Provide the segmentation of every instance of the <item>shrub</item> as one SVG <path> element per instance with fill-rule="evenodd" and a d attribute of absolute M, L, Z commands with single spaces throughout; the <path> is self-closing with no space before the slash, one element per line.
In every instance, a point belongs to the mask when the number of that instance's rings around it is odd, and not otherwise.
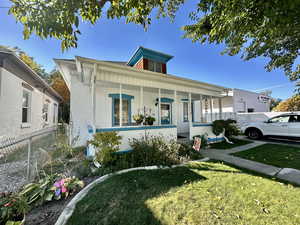
<path fill-rule="evenodd" d="M 212 124 L 212 129 L 213 133 L 217 136 L 224 132 L 225 129 L 225 135 L 226 137 L 230 137 L 241 134 L 237 126 L 236 125 L 236 121 L 231 119 L 227 119 L 229 120 L 215 120 Z"/>
<path fill-rule="evenodd" d="M 129 153 L 125 157 L 129 158 L 129 163 L 131 167 L 145 166 L 154 165 L 169 165 L 176 164 L 180 163 L 180 159 L 179 154 L 180 145 L 175 140 L 171 140 L 167 141 L 161 136 L 153 136 L 139 139 L 133 138 L 135 139 L 130 140 L 130 145 L 133 150 Z"/>
<path fill-rule="evenodd" d="M 102 133 L 96 133 L 94 136 L 93 140 L 89 141 L 89 144 L 92 144 L 97 150 L 96 155 L 96 159 L 101 165 L 106 166 L 113 162 L 115 159 L 115 155 L 111 153 L 114 153 L 119 150 L 119 146 L 121 143 L 121 136 L 118 135 L 117 132 L 104 132 Z"/>
<path fill-rule="evenodd" d="M 25 214 L 29 210 L 29 206 L 23 197 L 19 195 L 10 193 L 1 193 L 0 196 L 0 225 L 9 224 L 13 224 L 12 222 L 10 223 L 10 221 L 14 221 L 14 222 L 18 221 L 22 221 Z"/>

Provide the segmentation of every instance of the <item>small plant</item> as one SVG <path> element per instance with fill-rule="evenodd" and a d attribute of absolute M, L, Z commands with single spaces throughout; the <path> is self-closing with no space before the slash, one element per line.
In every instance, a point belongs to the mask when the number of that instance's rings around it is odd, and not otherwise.
<path fill-rule="evenodd" d="M 54 190 L 54 199 L 57 200 L 58 200 L 64 197 L 65 198 L 72 194 L 76 191 L 84 186 L 84 183 L 77 178 L 75 177 L 70 177 L 66 178 L 62 178 L 55 182 L 51 190 Z"/>
<path fill-rule="evenodd" d="M 145 116 L 144 118 L 144 115 L 141 114 L 137 114 L 133 116 L 133 118 L 138 125 L 142 124 L 144 120 Z"/>
<path fill-rule="evenodd" d="M 149 115 L 150 116 L 145 117 L 145 125 L 153 125 L 153 123 L 154 123 L 156 119 L 153 117 Z"/>
<path fill-rule="evenodd" d="M 241 134 L 237 126 L 236 125 L 236 121 L 234 120 L 229 119 L 227 120 L 215 120 L 212 125 L 212 129 L 214 134 L 217 136 L 225 132 L 224 135 L 229 138 L 233 136 Z"/>
<path fill-rule="evenodd" d="M 31 183 L 25 186 L 20 193 L 20 194 L 26 201 L 29 205 L 35 205 L 33 206 L 41 205 L 48 201 L 52 201 L 53 199 L 58 200 L 62 197 L 67 197 L 74 192 L 79 189 L 83 187 L 83 182 L 78 179 L 74 177 L 70 178 L 61 178 L 59 175 L 55 174 L 53 175 L 45 175 L 45 177 L 41 179 L 36 183 Z"/>
<path fill-rule="evenodd" d="M 103 166 L 105 166 L 112 163 L 115 159 L 115 155 L 113 153 L 119 150 L 119 146 L 121 142 L 122 137 L 117 134 L 117 132 L 105 132 L 101 133 L 96 133 L 94 136 L 93 140 L 89 141 L 89 144 L 91 144 L 97 149 L 96 156 L 96 160 Z"/>
<path fill-rule="evenodd" d="M 10 224 L 19 225 L 20 225 L 24 223 L 24 219 L 25 213 L 27 213 L 29 209 L 29 206 L 23 197 L 19 195 L 10 193 L 1 193 L 0 196 L 0 225 Z"/>

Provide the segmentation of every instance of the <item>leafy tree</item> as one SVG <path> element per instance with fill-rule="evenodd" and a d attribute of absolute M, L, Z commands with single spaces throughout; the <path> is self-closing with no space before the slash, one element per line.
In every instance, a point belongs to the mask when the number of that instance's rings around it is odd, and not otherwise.
<path fill-rule="evenodd" d="M 54 70 L 50 73 L 49 77 L 49 81 L 51 85 L 51 86 L 56 92 L 62 96 L 63 100 L 64 101 L 60 103 L 59 112 L 59 119 L 67 123 L 69 122 L 70 108 L 70 92 L 61 74 L 58 70 Z"/>
<path fill-rule="evenodd" d="M 300 41 L 300 25 L 299 21 L 300 9 L 300 1 L 294 0 L 201 0 L 195 3 L 195 10 L 190 15 L 193 23 L 182 28 L 185 32 L 184 37 L 191 38 L 194 42 L 218 44 L 222 43 L 226 46 L 223 53 L 231 55 L 241 54 L 242 59 L 247 60 L 262 56 L 270 59 L 266 66 L 268 71 L 278 68 L 282 68 L 291 80 L 300 79 L 300 65 L 295 62 L 299 55 Z M 125 17 L 127 22 L 131 22 L 142 25 L 146 28 L 151 22 L 151 13 L 154 9 L 158 9 L 157 17 L 166 16 L 174 17 L 177 10 L 184 2 L 184 0 L 72 0 L 66 1 L 50 0 L 9 0 L 13 3 L 9 12 L 15 16 L 24 26 L 24 38 L 28 39 L 33 32 L 42 38 L 54 37 L 61 40 L 62 49 L 77 47 L 80 19 L 94 23 L 104 15 L 111 19 Z"/>
<path fill-rule="evenodd" d="M 274 108 L 276 108 L 278 104 L 283 100 L 279 98 L 271 98 L 270 104 L 270 108 L 271 112 Z"/>
<path fill-rule="evenodd" d="M 273 111 L 283 112 L 292 111 L 300 111 L 300 95 L 295 95 L 290 98 L 286 100 L 281 102 L 275 107 Z"/>
<path fill-rule="evenodd" d="M 234 55 L 241 53 L 241 57 L 245 60 L 252 59 L 261 56 L 271 59 L 266 66 L 266 70 L 270 71 L 275 68 L 282 68 L 291 80 L 296 80 L 300 78 L 300 65 L 295 65 L 295 61 L 299 55 L 300 41 L 300 25 L 298 17 L 300 10 L 300 1 L 290 0 L 270 0 L 266 1 L 250 0 L 200 0 L 196 12 L 192 13 L 192 17 L 196 23 L 183 27 L 186 32 L 185 37 L 191 38 L 194 42 L 219 44 L 224 43 L 226 47 L 223 53 Z"/>

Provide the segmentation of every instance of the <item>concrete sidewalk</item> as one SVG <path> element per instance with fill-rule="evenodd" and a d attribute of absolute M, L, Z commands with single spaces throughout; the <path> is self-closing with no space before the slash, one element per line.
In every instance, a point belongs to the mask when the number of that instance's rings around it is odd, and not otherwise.
<path fill-rule="evenodd" d="M 254 142 L 246 145 L 233 148 L 229 150 L 224 150 L 208 149 L 201 152 L 203 156 L 212 159 L 223 161 L 239 167 L 254 171 L 260 173 L 270 176 L 276 177 L 283 180 L 299 185 L 300 185 L 300 170 L 293 169 L 289 168 L 281 168 L 261 163 L 237 157 L 230 155 L 230 154 L 238 152 L 247 150 L 264 144 L 267 142 L 259 141 Z"/>

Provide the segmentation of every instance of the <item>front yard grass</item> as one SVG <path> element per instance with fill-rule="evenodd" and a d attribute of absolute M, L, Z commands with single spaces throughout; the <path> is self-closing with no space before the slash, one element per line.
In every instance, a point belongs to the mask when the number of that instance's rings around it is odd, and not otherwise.
<path fill-rule="evenodd" d="M 210 145 L 211 148 L 216 149 L 224 150 L 225 149 L 229 149 L 240 146 L 245 145 L 252 143 L 253 143 L 252 141 L 239 139 L 233 138 L 229 141 L 231 141 L 234 143 L 232 144 L 228 143 L 225 141 L 217 143 L 214 143 Z"/>
<path fill-rule="evenodd" d="M 72 225 L 83 224 L 88 225 L 147 225 L 181 225 L 185 224 L 192 225 L 199 225 L 228 224 L 232 225 L 253 224 L 300 225 L 300 207 L 298 199 L 300 194 L 300 189 L 291 185 L 287 185 L 271 179 L 260 177 L 220 163 L 211 162 L 191 163 L 186 166 L 169 169 L 134 171 L 112 177 L 94 187 L 77 205 L 67 224 Z"/>
<path fill-rule="evenodd" d="M 300 169 L 300 148 L 285 145 L 273 144 L 265 144 L 248 150 L 239 152 L 232 154 L 232 155 L 243 158 L 263 163 L 283 168 L 289 168 Z"/>

